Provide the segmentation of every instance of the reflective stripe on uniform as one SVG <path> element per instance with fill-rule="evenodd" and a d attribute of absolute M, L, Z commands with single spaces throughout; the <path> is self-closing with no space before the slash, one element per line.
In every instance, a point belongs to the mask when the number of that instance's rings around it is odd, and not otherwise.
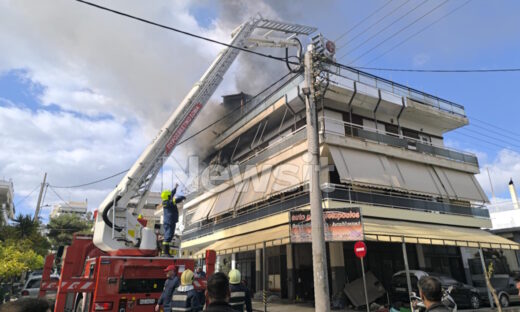
<path fill-rule="evenodd" d="M 172 301 L 176 301 L 185 302 L 187 301 L 188 297 L 187 295 L 175 294 L 172 297 Z"/>
<path fill-rule="evenodd" d="M 238 302 L 230 302 L 228 303 L 232 306 L 240 305 L 244 305 L 245 303 L 245 301 L 242 301 Z"/>
<path fill-rule="evenodd" d="M 171 307 L 172 311 L 192 311 L 192 308 L 190 307 L 172 307 L 172 309 Z"/>
<path fill-rule="evenodd" d="M 243 291 L 238 291 L 240 292 L 231 292 L 230 296 L 231 298 L 238 297 L 245 297 L 246 295 L 247 294 Z"/>

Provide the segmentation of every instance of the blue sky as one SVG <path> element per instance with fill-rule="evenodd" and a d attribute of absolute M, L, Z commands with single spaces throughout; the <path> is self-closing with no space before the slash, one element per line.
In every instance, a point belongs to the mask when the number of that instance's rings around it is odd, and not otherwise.
<path fill-rule="evenodd" d="M 55 2 L 53 9 L 31 1 L 7 1 L 0 5 L 0 19 L 6 24 L 0 31 L 0 48 L 5 55 L 0 62 L 0 108 L 3 134 L 2 145 L 12 147 L 0 154 L 0 177 L 13 179 L 15 184 L 15 203 L 19 201 L 38 185 L 44 172 L 48 172 L 50 182 L 55 185 L 72 185 L 97 179 L 128 168 L 153 136 L 168 114 L 205 70 L 221 47 L 144 25 L 63 0 Z M 520 182 L 520 143 L 516 138 L 520 133 L 518 95 L 520 73 L 452 74 L 405 73 L 369 71 L 375 74 L 464 105 L 470 120 L 470 126 L 446 135 L 446 142 L 451 146 L 477 153 L 482 166 L 490 168 L 497 197 L 507 198 L 507 183 L 510 176 Z M 368 66 L 389 68 L 446 69 L 520 68 L 520 20 L 516 17 L 520 9 L 520 1 L 471 0 L 467 5 Z M 296 5 L 291 1 L 199 1 L 189 2 L 156 2 L 154 6 L 144 5 L 136 1 L 113 1 L 111 7 L 224 41 L 229 41 L 229 33 L 244 19 L 258 12 L 265 16 L 317 27 L 328 38 L 335 39 L 388 1 L 302 1 Z M 390 27 L 385 27 L 422 1 L 392 0 L 387 6 L 337 42 L 338 46 L 347 43 L 347 48 L 338 51 L 338 55 L 376 33 L 381 33 L 352 54 L 338 61 L 347 64 L 361 54 L 444 2 L 431 0 Z M 362 66 L 411 34 L 446 14 L 464 2 L 451 0 L 352 65 Z M 57 190 L 65 200 L 82 200 L 87 197 L 94 207 L 118 181 L 114 179 L 90 188 Z M 236 91 L 240 88 L 239 73 L 228 74 L 218 95 Z M 18 205 L 18 213 L 33 213 L 36 192 Z M 401 4 L 399 9 L 368 31 L 363 30 Z M 45 204 L 51 204 L 61 201 L 50 191 Z M 488 179 L 480 176 L 479 180 L 490 196 Z M 163 179 L 170 182 L 171 174 Z M 236 64 L 232 70 L 240 71 Z"/>

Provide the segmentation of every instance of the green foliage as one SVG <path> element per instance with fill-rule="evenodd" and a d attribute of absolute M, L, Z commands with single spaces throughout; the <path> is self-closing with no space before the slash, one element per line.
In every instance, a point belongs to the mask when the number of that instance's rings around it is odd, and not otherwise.
<path fill-rule="evenodd" d="M 38 233 L 39 226 L 39 222 L 33 220 L 33 218 L 29 215 L 23 215 L 19 214 L 14 220 L 16 233 L 18 236 L 18 238 L 26 238 L 30 237 L 35 234 Z"/>
<path fill-rule="evenodd" d="M 76 215 L 70 214 L 63 214 L 50 220 L 46 228 L 49 230 L 48 236 L 54 248 L 65 245 L 70 245 L 74 233 L 90 233 L 93 223 L 84 219 L 83 219 Z"/>
<path fill-rule="evenodd" d="M 21 275 L 25 271 L 38 269 L 43 267 L 44 257 L 32 250 L 27 248 L 27 245 L 31 243 L 25 240 L 20 243 L 12 241 L 10 242 L 0 242 L 0 279 L 3 280 L 13 278 Z"/>

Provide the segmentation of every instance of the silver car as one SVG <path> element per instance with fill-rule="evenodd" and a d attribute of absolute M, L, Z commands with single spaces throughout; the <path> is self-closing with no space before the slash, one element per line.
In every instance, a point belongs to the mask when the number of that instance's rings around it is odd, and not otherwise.
<path fill-rule="evenodd" d="M 37 298 L 39 294 L 42 276 L 40 275 L 34 275 L 29 277 L 24 286 L 21 292 L 21 297 L 24 298 Z M 48 292 L 47 296 L 46 296 L 48 300 L 50 300 L 54 301 L 55 299 L 55 291 L 54 293 L 50 293 Z M 59 281 L 59 276 L 55 275 L 51 276 L 51 281 L 55 281 L 55 282 Z"/>

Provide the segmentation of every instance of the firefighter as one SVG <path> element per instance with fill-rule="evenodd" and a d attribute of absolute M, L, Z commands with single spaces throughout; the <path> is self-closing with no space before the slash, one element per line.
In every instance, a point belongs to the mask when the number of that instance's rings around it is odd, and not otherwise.
<path fill-rule="evenodd" d="M 188 269 L 182 273 L 181 278 L 181 286 L 178 287 L 173 294 L 171 304 L 171 311 L 188 311 L 193 312 L 202 311 L 203 306 L 203 302 L 200 302 L 199 297 L 193 286 L 194 272 Z"/>
<path fill-rule="evenodd" d="M 176 224 L 178 221 L 179 216 L 177 206 L 179 204 L 186 199 L 184 196 L 175 197 L 176 192 L 178 184 L 177 183 L 172 191 L 166 190 L 161 193 L 161 196 L 163 208 L 163 215 L 164 237 L 162 244 L 162 250 L 161 255 L 166 256 L 170 256 L 169 250 L 171 245 L 175 230 Z"/>
<path fill-rule="evenodd" d="M 250 293 L 247 287 L 242 284 L 240 271 L 236 270 L 237 269 L 233 269 L 228 274 L 229 278 L 230 288 L 230 299 L 229 303 L 235 311 L 239 311 L 244 312 L 244 304 L 247 312 L 252 312 L 252 305 Z"/>
<path fill-rule="evenodd" d="M 163 305 L 163 311 L 171 311 L 171 300 L 174 290 L 181 284 L 177 275 L 177 269 L 174 264 L 168 266 L 165 270 L 167 278 L 164 285 L 163 291 L 158 301 L 158 303 L 155 307 L 155 312 L 159 311 L 161 305 Z"/>

